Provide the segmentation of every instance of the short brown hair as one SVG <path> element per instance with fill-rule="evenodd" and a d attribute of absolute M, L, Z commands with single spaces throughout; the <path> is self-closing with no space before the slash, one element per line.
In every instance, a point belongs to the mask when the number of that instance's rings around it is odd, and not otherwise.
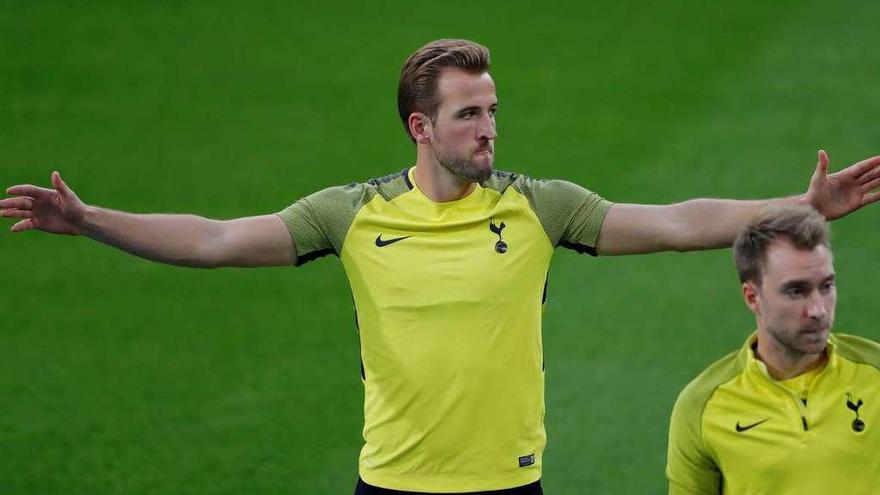
<path fill-rule="evenodd" d="M 434 119 L 439 102 L 436 97 L 437 83 L 443 68 L 451 67 L 474 73 L 488 72 L 490 61 L 489 50 L 484 46 L 472 41 L 461 39 L 441 39 L 430 42 L 413 53 L 403 65 L 400 76 L 397 99 L 399 115 L 406 131 L 412 141 L 415 142 L 408 125 L 410 113 L 421 112 Z"/>
<path fill-rule="evenodd" d="M 738 236 L 733 247 L 734 259 L 741 282 L 751 281 L 760 285 L 768 247 L 774 241 L 783 239 L 791 243 L 796 249 L 811 250 L 820 245 L 830 248 L 828 224 L 823 216 L 809 206 L 775 206 L 766 208 L 752 220 Z"/>

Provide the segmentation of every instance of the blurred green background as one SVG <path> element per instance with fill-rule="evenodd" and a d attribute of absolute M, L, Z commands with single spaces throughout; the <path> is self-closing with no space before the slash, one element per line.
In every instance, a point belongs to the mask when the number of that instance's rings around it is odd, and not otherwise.
<path fill-rule="evenodd" d="M 500 104 L 496 168 L 578 182 L 617 202 L 673 202 L 696 196 L 758 198 L 803 192 L 820 148 L 828 149 L 834 169 L 880 152 L 877 121 L 880 3 L 867 1 L 573 2 L 28 2 L 14 0 L 0 4 L 0 184 L 46 183 L 53 168 L 89 203 L 138 212 L 192 212 L 219 219 L 276 211 L 318 188 L 384 175 L 413 164 L 414 152 L 396 117 L 395 94 L 400 65 L 409 53 L 435 37 L 468 37 L 491 47 Z M 86 239 L 10 233 L 3 220 L 0 242 L 0 494 L 220 494 L 243 493 L 349 494 L 355 485 L 362 413 L 358 350 L 349 290 L 339 262 L 329 257 L 301 268 L 192 270 L 139 260 Z M 706 365 L 738 346 L 754 325 L 740 298 L 729 251 L 593 259 L 562 250 L 553 264 L 544 326 L 549 441 L 543 479 L 547 494 L 663 493 L 668 413 L 680 388 Z M 880 261 L 880 207 L 872 207 L 833 224 L 840 294 L 837 329 L 879 339 L 875 285 Z"/>

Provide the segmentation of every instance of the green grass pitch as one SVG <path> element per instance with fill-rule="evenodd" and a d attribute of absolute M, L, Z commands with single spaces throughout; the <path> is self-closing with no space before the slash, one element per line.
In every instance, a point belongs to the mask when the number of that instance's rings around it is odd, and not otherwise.
<path fill-rule="evenodd" d="M 47 183 L 51 170 L 59 169 L 85 202 L 139 212 L 192 212 L 220 219 L 276 211 L 318 188 L 382 175 L 411 165 L 415 154 L 396 117 L 395 95 L 399 67 L 411 50 L 436 37 L 468 37 L 491 47 L 500 103 L 496 168 L 573 180 L 619 202 L 672 202 L 697 196 L 758 198 L 804 191 L 819 147 L 829 150 L 833 170 L 880 151 L 877 128 L 880 3 L 867 1 L 473 2 L 223 2 L 6 2 L 0 9 L 0 184 Z M 192 270 L 145 262 L 85 239 L 9 233 L 4 220 L 0 240 L 0 489 L 1 494 L 347 494 L 354 487 L 362 414 L 358 351 L 349 290 L 338 260 L 327 258 L 301 268 Z M 739 299 L 729 251 L 594 259 L 560 251 L 552 266 L 544 328 L 548 443 L 543 483 L 548 494 L 608 493 L 625 494 L 663 493 L 667 418 L 678 390 L 704 366 L 739 345 L 754 323 Z M 880 205 L 833 224 L 840 294 L 836 329 L 878 339 L 876 274 L 880 268 Z"/>

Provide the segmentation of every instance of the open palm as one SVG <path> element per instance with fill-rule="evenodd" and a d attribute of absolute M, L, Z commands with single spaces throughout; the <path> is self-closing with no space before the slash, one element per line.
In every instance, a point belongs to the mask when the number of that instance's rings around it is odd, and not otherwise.
<path fill-rule="evenodd" d="M 6 192 L 12 197 L 0 200 L 0 216 L 11 218 L 18 218 L 22 219 L 11 227 L 12 232 L 20 232 L 34 229 L 57 234 L 77 235 L 81 234 L 81 226 L 86 210 L 86 206 L 64 182 L 58 172 L 53 172 L 51 178 L 54 189 L 48 189 L 28 184 L 9 187 Z"/>
<path fill-rule="evenodd" d="M 837 219 L 880 199 L 880 192 L 873 192 L 880 184 L 880 155 L 856 163 L 834 174 L 828 175 L 829 159 L 824 150 L 819 150 L 818 155 L 818 161 L 816 169 L 811 179 L 806 198 L 808 202 L 829 220 Z"/>

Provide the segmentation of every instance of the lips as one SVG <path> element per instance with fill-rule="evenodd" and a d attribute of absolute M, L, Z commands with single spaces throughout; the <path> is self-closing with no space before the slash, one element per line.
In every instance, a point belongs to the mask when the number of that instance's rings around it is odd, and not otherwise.
<path fill-rule="evenodd" d="M 817 334 L 829 331 L 829 328 L 826 324 L 821 326 L 817 326 L 807 327 L 801 329 L 801 333 L 808 334 Z"/>

